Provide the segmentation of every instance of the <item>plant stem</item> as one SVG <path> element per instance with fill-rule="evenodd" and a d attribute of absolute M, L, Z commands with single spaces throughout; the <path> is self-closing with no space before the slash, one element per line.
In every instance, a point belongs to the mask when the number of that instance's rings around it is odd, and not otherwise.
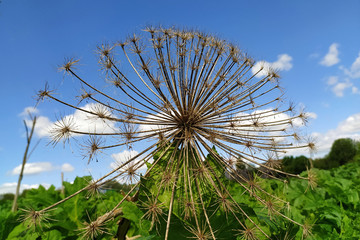
<path fill-rule="evenodd" d="M 19 177 L 15 195 L 12 207 L 12 212 L 18 211 L 17 210 L 17 200 L 19 195 L 21 183 L 23 177 L 23 173 L 28 156 L 28 152 L 33 134 L 35 128 L 37 117 L 33 117 L 32 120 L 32 125 L 31 129 L 30 134 L 29 134 L 27 126 L 25 120 L 24 123 L 25 127 L 27 136 L 27 143 L 26 148 L 24 153 L 22 165 Z"/>

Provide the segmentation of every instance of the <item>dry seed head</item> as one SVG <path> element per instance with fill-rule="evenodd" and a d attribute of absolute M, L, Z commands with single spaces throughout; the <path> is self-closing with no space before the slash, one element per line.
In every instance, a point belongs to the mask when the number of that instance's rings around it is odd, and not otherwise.
<path fill-rule="evenodd" d="M 223 192 L 219 192 L 218 194 L 217 192 L 217 197 L 218 197 L 215 204 L 213 205 L 217 206 L 222 209 L 225 213 L 226 217 L 226 219 L 228 219 L 228 215 L 231 211 L 233 214 L 235 210 L 234 209 L 235 205 L 231 200 L 227 194 Z"/>
<path fill-rule="evenodd" d="M 73 133 L 76 129 L 76 123 L 74 118 L 72 117 L 64 117 L 54 123 L 54 127 L 50 130 L 50 135 L 52 139 L 51 143 L 55 145 L 62 140 L 64 144 L 69 142 L 71 138 Z"/>
<path fill-rule="evenodd" d="M 79 229 L 80 233 L 78 234 L 81 235 L 81 239 L 91 240 L 96 239 L 102 235 L 105 234 L 109 234 L 110 236 L 110 233 L 106 232 L 109 230 L 105 227 L 105 223 L 100 222 L 96 220 L 97 221 L 94 221 L 89 223 L 85 222 L 83 223 L 84 227 Z"/>
<path fill-rule="evenodd" d="M 300 142 L 301 140 L 301 138 L 295 131 L 292 136 L 293 136 L 293 137 L 296 142 Z"/>
<path fill-rule="evenodd" d="M 303 228 L 302 235 L 302 239 L 308 239 L 309 236 L 310 238 L 310 240 L 313 235 L 311 231 L 314 225 L 315 224 L 306 223 L 301 227 Z"/>
<path fill-rule="evenodd" d="M 122 177 L 127 183 L 132 184 L 138 182 L 140 177 L 138 173 L 137 172 L 138 166 L 133 162 L 131 162 L 124 167 L 123 166 L 124 175 L 123 173 Z"/>
<path fill-rule="evenodd" d="M 274 199 L 269 198 L 268 199 L 263 202 L 265 203 L 263 203 L 265 207 L 264 206 L 263 210 L 267 210 L 269 219 L 272 220 L 273 220 L 273 217 L 278 214 L 277 209 L 279 209 L 280 208 L 276 205 L 279 204 L 273 200 Z"/>
<path fill-rule="evenodd" d="M 128 43 L 125 41 L 117 41 L 115 45 L 113 46 L 120 46 L 123 50 L 125 47 Z"/>
<path fill-rule="evenodd" d="M 152 35 L 158 30 L 156 28 L 151 26 L 147 26 L 143 31 L 148 32 Z"/>
<path fill-rule="evenodd" d="M 65 58 L 64 63 L 64 64 L 59 67 L 58 70 L 61 71 L 66 71 L 64 72 L 69 73 L 71 71 L 76 69 L 75 66 L 78 65 L 79 60 L 74 58 Z"/>
<path fill-rule="evenodd" d="M 44 101 L 44 99 L 51 96 L 51 94 L 55 91 L 53 90 L 49 90 L 49 86 L 47 82 L 43 90 L 39 90 L 36 96 L 36 98 L 37 104 L 43 101 Z"/>
<path fill-rule="evenodd" d="M 79 103 L 80 103 L 84 100 L 86 100 L 92 97 L 93 93 L 88 92 L 84 89 L 81 89 L 83 93 L 79 96 L 76 97 L 79 99 Z"/>
<path fill-rule="evenodd" d="M 109 75 L 108 78 L 107 76 L 109 82 L 114 86 L 117 88 L 123 87 L 122 86 L 124 81 L 123 77 L 119 74 L 118 74 L 114 76 Z"/>
<path fill-rule="evenodd" d="M 188 238 L 191 238 L 189 239 L 203 240 L 207 240 L 212 239 L 212 236 L 210 232 L 206 227 L 206 225 L 203 225 L 203 227 L 200 227 L 200 226 L 196 228 L 197 227 L 189 227 L 188 230 L 193 236 Z"/>
<path fill-rule="evenodd" d="M 164 173 L 163 172 L 162 178 L 160 183 L 161 185 L 162 186 L 166 188 L 170 188 L 171 187 L 174 180 L 174 173 L 169 171 Z"/>
<path fill-rule="evenodd" d="M 89 183 L 88 181 L 87 192 L 86 198 L 88 199 L 92 197 L 93 197 L 97 196 L 96 197 L 100 196 L 101 184 L 100 184 L 93 180 L 92 179 Z"/>
<path fill-rule="evenodd" d="M 150 230 L 152 229 L 154 225 L 160 222 L 160 217 L 162 217 L 164 204 L 159 201 L 158 200 L 155 196 L 150 197 L 146 195 L 147 199 L 148 200 L 144 201 L 141 202 L 142 208 L 146 211 L 145 214 L 141 217 L 150 220 L 151 220 L 151 226 Z"/>
<path fill-rule="evenodd" d="M 242 230 L 238 230 L 239 233 L 236 235 L 238 235 L 242 238 L 239 239 L 246 240 L 257 240 L 259 239 L 257 235 L 258 235 L 258 230 L 255 226 L 251 227 L 247 227 L 246 225 L 246 228 Z"/>
<path fill-rule="evenodd" d="M 281 169 L 281 164 L 282 164 L 280 160 L 272 159 L 268 159 L 266 163 L 264 164 L 267 166 L 274 169 Z"/>
<path fill-rule="evenodd" d="M 104 43 L 102 44 L 97 46 L 97 51 L 95 52 L 99 55 L 100 59 L 107 59 L 112 56 L 113 52 L 112 54 L 114 46 L 110 46 L 110 44 L 108 43 Z"/>
<path fill-rule="evenodd" d="M 184 220 L 188 220 L 193 216 L 194 216 L 195 203 L 187 199 L 186 199 L 182 201 L 183 209 L 184 207 L 183 212 Z"/>
<path fill-rule="evenodd" d="M 308 168 L 308 188 L 312 188 L 310 189 L 313 190 L 317 187 L 318 183 L 317 185 L 318 180 L 315 172 L 313 172 L 315 171 L 311 169 L 309 170 Z"/>
<path fill-rule="evenodd" d="M 95 104 L 91 106 L 91 109 L 90 109 L 93 114 L 96 115 L 97 118 L 105 120 L 106 119 L 111 119 L 111 113 L 110 109 L 103 105 L 99 104 Z"/>
<path fill-rule="evenodd" d="M 19 209 L 23 212 L 22 213 L 20 217 L 21 221 L 25 223 L 27 226 L 27 228 L 32 228 L 32 226 L 35 230 L 39 229 L 42 230 L 42 225 L 48 223 L 50 219 L 49 216 L 48 212 L 42 211 L 37 211 L 31 208 L 27 209 Z"/>
<path fill-rule="evenodd" d="M 100 153 L 102 153 L 102 146 L 105 142 L 104 139 L 99 136 L 93 135 L 91 135 L 84 143 L 82 146 L 83 156 L 84 158 L 88 158 L 88 164 L 91 160 L 95 159 L 97 163 L 98 159 L 99 158 L 97 158 Z"/>
<path fill-rule="evenodd" d="M 192 226 L 194 235 L 199 239 L 215 238 L 215 230 L 209 219 L 209 214 L 203 200 L 203 192 L 222 193 L 216 204 L 226 211 L 241 215 L 242 207 L 234 203 L 231 194 L 227 191 L 224 173 L 229 173 L 233 179 L 240 184 L 239 188 L 259 201 L 265 202 L 260 193 L 265 193 L 254 176 L 243 176 L 241 170 L 226 162 L 221 156 L 229 156 L 229 159 L 243 157 L 248 165 L 264 168 L 264 173 L 274 170 L 276 162 L 263 155 L 269 151 L 273 156 L 290 149 L 306 147 L 314 149 L 313 142 L 293 144 L 297 137 L 288 124 L 293 122 L 276 118 L 293 109 L 283 110 L 281 100 L 283 95 L 277 81 L 279 77 L 275 71 L 269 71 L 267 75 L 260 77 L 253 74 L 254 61 L 235 46 L 200 32 L 165 28 L 149 28 L 145 30 L 149 36 L 140 38 L 137 34 L 127 39 L 127 43 L 118 43 L 111 47 L 102 45 L 97 48 L 107 71 L 107 78 L 115 87 L 116 95 L 106 89 L 102 91 L 72 71 L 78 60 L 70 59 L 60 68 L 78 79 L 87 92 L 95 92 L 97 99 L 87 96 L 88 100 L 101 106 L 90 108 L 86 113 L 120 128 L 111 133 L 85 132 L 80 134 L 91 136 L 84 146 L 89 162 L 105 149 L 127 146 L 131 148 L 136 145 L 145 146 L 142 156 L 147 156 L 164 155 L 153 162 L 154 168 L 149 168 L 143 178 L 149 178 L 159 172 L 170 174 L 159 179 L 157 191 L 159 195 L 171 190 L 172 199 L 163 207 L 169 209 L 165 237 L 171 230 L 172 209 L 177 209 L 176 201 L 180 201 L 179 206 L 187 206 L 188 212 L 184 210 L 183 217 L 193 216 L 197 227 Z M 128 176 L 131 181 L 136 180 L 137 175 L 136 170 L 145 162 L 139 163 L 133 158 L 128 165 L 120 168 L 120 175 Z M 103 230 L 97 221 L 86 226 L 87 235 L 92 237 Z M 66 124 L 57 131 L 58 136 L 65 138 L 73 130 Z M 241 235 L 248 239 L 255 239 L 256 235 L 251 228 L 244 228 Z M 51 99 L 77 109 L 78 108 L 51 95 Z M 204 216 L 205 224 L 201 229 L 197 216 Z M 114 170 L 105 177 L 116 178 L 119 171 Z M 43 91 L 38 98 L 49 96 L 49 92 Z M 113 141 L 106 146 L 102 136 Z M 215 164 L 207 163 L 207 156 L 211 156 Z M 161 211 L 152 205 L 151 212 L 157 213 Z M 174 200 L 180 194 L 184 194 L 184 200 Z M 293 115 L 306 120 L 304 113 Z M 275 204 L 267 207 L 275 211 Z M 153 140 L 158 134 L 160 141 Z M 199 206 L 194 206 L 194 198 Z M 235 219 L 251 218 L 243 216 Z M 269 114 L 260 114 L 263 110 Z M 239 219 L 239 225 L 244 226 Z"/>
<path fill-rule="evenodd" d="M 306 146 L 308 149 L 310 153 L 311 154 L 315 153 L 317 150 L 316 140 L 315 137 L 309 136 L 308 136 L 306 140 Z"/>
<path fill-rule="evenodd" d="M 112 57 L 108 57 L 104 59 L 101 59 L 99 62 L 99 63 L 101 67 L 101 71 L 102 70 L 107 74 L 105 75 L 109 75 L 114 63 L 114 59 L 110 58 Z"/>

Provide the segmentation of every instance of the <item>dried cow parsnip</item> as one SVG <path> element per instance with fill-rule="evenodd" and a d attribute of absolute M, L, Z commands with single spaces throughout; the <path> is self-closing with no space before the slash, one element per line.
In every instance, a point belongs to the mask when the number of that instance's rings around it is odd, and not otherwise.
<path fill-rule="evenodd" d="M 287 175 L 307 179 L 280 171 L 279 156 L 291 149 L 302 148 L 314 149 L 313 142 L 302 139 L 296 131 L 298 126 L 307 122 L 306 112 L 295 113 L 293 105 L 282 107 L 282 92 L 278 82 L 279 76 L 274 69 L 254 69 L 255 62 L 235 46 L 217 38 L 200 32 L 174 29 L 154 28 L 148 27 L 143 36 L 134 35 L 123 42 L 99 45 L 97 51 L 101 68 L 105 73 L 106 81 L 114 87 L 101 90 L 78 74 L 75 67 L 79 60 L 69 59 L 59 68 L 80 82 L 82 87 L 81 101 L 86 100 L 93 104 L 91 108 L 81 108 L 67 100 L 61 100 L 47 88 L 39 92 L 39 100 L 48 98 L 84 113 L 111 126 L 111 132 L 81 131 L 74 118 L 64 118 L 59 120 L 51 131 L 53 143 L 68 142 L 74 136 L 82 135 L 90 137 L 82 147 L 89 161 L 100 158 L 98 154 L 109 148 L 142 146 L 142 150 L 117 166 L 114 170 L 63 200 L 38 212 L 43 213 L 83 191 L 91 191 L 94 186 L 100 186 L 113 179 L 120 178 L 135 183 L 130 191 L 124 194 L 124 198 L 106 214 L 88 225 L 95 234 L 86 234 L 90 238 L 102 233 L 104 225 L 121 206 L 123 201 L 135 201 L 138 196 L 144 196 L 138 202 L 144 213 L 144 218 L 152 221 L 151 228 L 162 220 L 167 224 L 162 233 L 165 239 L 171 239 L 172 219 L 174 215 L 183 219 L 184 228 L 196 239 L 217 239 L 217 226 L 212 225 L 212 217 L 219 211 L 236 220 L 239 229 L 234 229 L 234 235 L 240 235 L 246 239 L 256 239 L 258 235 L 269 237 L 235 200 L 226 184 L 237 182 L 244 193 L 249 194 L 264 206 L 270 219 L 275 215 L 283 217 L 295 224 L 303 226 L 284 215 L 277 207 L 286 206 L 287 202 L 263 190 L 256 179 L 262 177 L 277 179 L 279 175 Z M 241 172 L 249 167 L 256 168 L 259 176 L 247 176 Z M 146 171 L 141 177 L 138 170 L 146 167 Z M 146 181 L 152 181 L 152 186 L 144 186 Z M 112 143 L 107 146 L 105 140 L 110 138 Z M 209 195 L 214 199 L 209 206 Z"/>

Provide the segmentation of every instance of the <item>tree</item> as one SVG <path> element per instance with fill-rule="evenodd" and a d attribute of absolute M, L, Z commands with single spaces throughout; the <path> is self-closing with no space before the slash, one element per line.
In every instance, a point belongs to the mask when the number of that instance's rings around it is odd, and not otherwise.
<path fill-rule="evenodd" d="M 357 151 L 355 141 L 349 138 L 342 138 L 334 141 L 331 148 L 330 152 L 328 156 L 328 163 L 333 167 L 335 167 L 343 165 L 353 160 L 354 156 L 355 156 Z"/>
<path fill-rule="evenodd" d="M 291 156 L 285 156 L 282 161 L 282 167 L 283 171 L 294 174 L 299 174 L 304 171 L 310 168 L 310 160 L 306 157 L 302 155 L 300 156 L 295 157 Z"/>

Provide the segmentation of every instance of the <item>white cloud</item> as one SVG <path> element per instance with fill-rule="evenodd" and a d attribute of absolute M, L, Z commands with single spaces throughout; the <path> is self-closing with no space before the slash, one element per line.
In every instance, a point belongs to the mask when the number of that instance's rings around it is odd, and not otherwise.
<path fill-rule="evenodd" d="M 330 76 L 327 81 L 327 85 L 331 86 L 331 89 L 334 94 L 338 97 L 343 97 L 344 95 L 345 90 L 351 88 L 353 94 L 358 93 L 358 90 L 349 79 L 347 79 L 340 81 L 338 76 Z"/>
<path fill-rule="evenodd" d="M 35 127 L 34 132 L 39 138 L 49 136 L 49 130 L 53 124 L 49 119 L 49 118 L 42 116 L 38 116 L 37 118 Z M 25 121 L 27 126 L 30 128 L 32 127 L 32 120 L 30 119 L 26 119 Z"/>
<path fill-rule="evenodd" d="M 334 85 L 339 81 L 339 77 L 337 76 L 330 76 L 328 79 L 327 84 L 330 85 Z"/>
<path fill-rule="evenodd" d="M 30 107 L 26 107 L 23 111 L 23 112 L 18 115 L 25 117 L 23 116 L 28 116 L 29 114 L 33 115 L 33 116 L 38 114 L 39 112 L 39 110 L 34 107 L 28 106 Z"/>
<path fill-rule="evenodd" d="M 337 84 L 333 86 L 332 90 L 334 94 L 338 97 L 342 97 L 344 96 L 344 92 L 347 88 L 351 88 L 353 86 L 351 82 L 347 81 L 346 82 L 342 82 L 338 83 Z"/>
<path fill-rule="evenodd" d="M 32 163 L 26 163 L 25 166 L 23 174 L 26 175 L 33 175 L 38 174 L 44 172 L 52 171 L 54 169 L 53 165 L 49 162 L 36 162 Z M 19 175 L 21 170 L 22 165 L 18 165 L 18 166 L 14 168 L 11 172 L 12 175 Z"/>
<path fill-rule="evenodd" d="M 280 137 L 277 130 L 282 129 L 288 130 L 294 127 L 299 128 L 304 127 L 304 121 L 298 118 L 290 120 L 292 117 L 286 113 L 276 112 L 272 109 L 256 110 L 250 114 L 243 113 L 238 115 L 233 119 L 237 119 L 235 130 L 229 130 L 229 132 L 235 131 L 237 133 L 247 135 L 249 130 L 268 130 L 270 132 L 260 132 L 259 131 L 260 135 L 268 134 L 269 137 L 272 137 L 274 141 L 280 143 L 288 140 L 292 143 L 294 139 L 291 137 L 290 139 L 286 137 Z M 312 112 L 304 112 L 308 119 L 317 119 L 317 114 Z M 253 126 L 253 120 L 257 120 L 261 128 L 259 129 Z M 275 122 L 281 122 L 284 124 L 281 126 L 270 126 Z M 291 153 L 296 151 L 290 150 Z M 251 132 L 251 134 L 255 134 L 255 132 Z M 292 124 L 291 126 L 290 121 Z"/>
<path fill-rule="evenodd" d="M 262 67 L 263 69 L 256 75 L 258 78 L 266 76 L 271 69 L 282 71 L 287 71 L 291 69 L 293 65 L 292 64 L 292 58 L 290 55 L 286 54 L 280 54 L 282 55 L 278 55 L 278 57 L 277 61 L 273 62 L 262 61 L 256 62 L 256 63 L 252 68 L 252 73 L 254 74 L 260 70 Z"/>
<path fill-rule="evenodd" d="M 64 119 L 70 120 L 75 123 L 76 129 L 77 131 L 90 132 L 109 133 L 114 132 L 114 123 L 108 120 L 99 119 L 93 115 L 84 112 L 79 110 L 74 110 L 76 111 L 72 114 L 65 116 Z M 42 116 L 38 116 L 35 128 L 35 134 L 39 137 L 49 137 L 51 130 L 55 125 L 56 122 L 52 122 L 48 117 Z M 97 111 L 102 106 L 99 104 L 90 103 L 80 108 L 89 111 Z M 24 116 L 25 113 L 29 111 L 38 115 L 39 111 L 36 109 L 31 107 L 27 107 L 20 115 Z M 25 120 L 28 127 L 31 127 L 32 123 L 31 119 L 27 118 Z M 105 112 L 111 116 L 112 116 L 109 110 L 105 108 Z"/>
<path fill-rule="evenodd" d="M 292 62 L 291 64 L 292 58 L 292 57 L 286 54 L 282 54 L 278 56 L 278 60 L 277 61 L 272 63 L 271 66 L 273 68 L 277 70 L 283 70 L 287 71 L 291 69 L 292 67 Z"/>
<path fill-rule="evenodd" d="M 312 119 L 317 119 L 317 114 L 313 112 L 308 112 L 306 113 L 309 118 Z"/>
<path fill-rule="evenodd" d="M 162 129 L 167 126 L 166 125 L 156 124 L 151 124 L 153 125 L 147 124 L 141 124 L 138 129 L 138 132 L 147 131 L 154 132 L 152 131 L 157 131 Z M 158 123 L 165 121 L 161 118 L 163 117 L 167 117 L 166 115 L 162 113 L 159 113 L 155 115 L 149 115 L 146 117 L 146 121 L 143 122 L 149 122 L 151 121 L 156 122 L 160 122 Z M 144 134 L 144 135 L 149 133 L 141 133 Z"/>
<path fill-rule="evenodd" d="M 314 156 L 322 156 L 326 154 L 330 151 L 332 145 L 335 140 L 341 138 L 350 138 L 356 140 L 360 140 L 360 113 L 356 113 L 346 118 L 345 120 L 341 121 L 335 129 L 331 129 L 324 133 L 315 132 L 311 134 L 311 137 L 315 139 L 316 146 L 317 148 L 317 152 Z M 303 149 L 293 151 L 289 151 L 288 155 L 298 155 L 306 153 Z"/>
<path fill-rule="evenodd" d="M 345 92 L 347 89 L 351 89 L 351 93 L 354 94 L 360 94 L 360 90 L 359 90 L 358 86 L 355 86 L 356 82 L 352 80 L 360 78 L 360 52 L 358 56 L 349 68 L 342 66 L 338 67 L 343 71 L 343 74 L 341 81 L 339 76 L 333 76 L 329 77 L 327 81 L 327 85 L 331 86 L 331 89 L 334 94 L 338 97 L 343 97 Z"/>
<path fill-rule="evenodd" d="M 344 70 L 345 74 L 349 76 L 351 78 L 360 78 L 360 51 L 358 56 L 352 64 L 350 68 L 351 69 L 348 69 L 344 68 Z"/>
<path fill-rule="evenodd" d="M 76 124 L 76 127 L 78 131 L 90 132 L 109 133 L 110 133 L 114 132 L 114 128 L 115 128 L 114 122 L 107 120 L 100 119 L 97 117 L 84 112 L 79 110 L 75 110 L 74 114 L 66 116 L 65 118 L 73 118 L 73 120 Z M 113 116 L 109 110 L 104 108 L 99 104 L 90 103 L 85 105 L 82 109 L 90 111 L 96 112 L 99 108 L 105 111 L 108 116 Z"/>
<path fill-rule="evenodd" d="M 5 183 L 0 186 L 0 194 L 11 193 L 15 194 L 17 185 L 17 183 L 13 182 L 11 183 Z M 20 190 L 20 194 L 23 190 L 27 189 L 38 188 L 39 186 L 39 184 L 21 184 Z M 51 185 L 46 183 L 44 183 L 40 185 L 44 186 L 47 190 Z"/>
<path fill-rule="evenodd" d="M 357 87 L 353 86 L 352 89 L 352 93 L 355 94 L 360 94 L 360 91 Z M 0 150 L 1 150 L 1 149 L 0 148 Z"/>
<path fill-rule="evenodd" d="M 115 161 L 110 164 L 110 167 L 115 169 L 116 168 L 120 165 L 124 163 L 130 159 L 134 157 L 138 154 L 138 152 L 134 150 L 128 151 L 130 150 L 124 150 L 123 152 L 112 154 L 111 156 Z M 136 161 L 135 159 L 134 162 Z"/>
<path fill-rule="evenodd" d="M 338 57 L 339 53 L 338 49 L 339 45 L 336 43 L 334 43 L 330 45 L 329 50 L 328 52 L 320 62 L 321 65 L 329 67 L 334 65 L 338 63 L 341 60 Z"/>
<path fill-rule="evenodd" d="M 111 156 L 115 161 L 110 164 L 110 167 L 114 169 L 118 168 L 120 166 L 138 154 L 138 152 L 134 150 L 129 151 L 127 150 L 123 150 L 125 151 L 119 153 L 113 154 Z M 126 170 L 130 167 L 134 166 L 137 175 L 146 173 L 147 168 L 146 164 L 145 164 L 140 167 L 139 166 L 143 163 L 143 159 L 141 157 L 137 157 L 139 158 L 134 159 L 129 163 L 122 167 L 119 171 L 120 172 L 126 172 Z M 128 178 L 127 180 L 128 174 L 124 174 L 117 180 L 122 183 L 127 182 Z"/>
<path fill-rule="evenodd" d="M 65 163 L 61 166 L 54 166 L 52 163 L 48 162 L 35 162 L 33 163 L 26 163 L 25 166 L 23 174 L 26 175 L 34 175 L 39 174 L 45 172 L 49 172 L 55 170 L 59 170 L 59 169 L 64 172 L 70 172 L 74 170 L 74 168 L 71 164 L 67 163 Z M 22 165 L 19 165 L 12 170 L 10 172 L 11 175 L 19 175 L 21 170 Z"/>
<path fill-rule="evenodd" d="M 309 58 L 314 59 L 318 58 L 319 56 L 320 58 L 320 54 L 318 53 L 313 53 L 309 55 Z"/>
<path fill-rule="evenodd" d="M 74 171 L 74 167 L 70 164 L 68 163 L 64 163 L 61 167 L 61 171 L 64 172 L 70 172 Z"/>
<path fill-rule="evenodd" d="M 272 129 L 272 128 L 276 129 L 279 127 L 274 127 L 266 126 L 266 124 L 276 122 L 284 122 L 288 121 L 292 117 L 291 116 L 285 113 L 281 113 L 277 112 L 272 109 L 264 109 L 260 110 L 256 110 L 250 114 L 242 113 L 237 115 L 236 118 L 238 120 L 238 124 L 241 128 L 241 124 L 243 126 L 249 125 L 252 127 L 244 127 L 244 129 L 252 129 L 253 120 L 258 120 L 259 124 L 263 125 L 267 129 Z M 294 127 L 300 127 L 304 125 L 301 119 L 294 119 L 292 123 Z M 317 114 L 312 112 L 305 112 L 306 116 L 311 119 L 315 119 L 317 118 Z M 243 120 L 246 119 L 248 120 Z"/>
<path fill-rule="evenodd" d="M 18 115 L 23 118 L 24 118 L 26 124 L 30 129 L 32 126 L 33 121 L 34 120 L 30 119 L 36 116 L 37 118 L 34 133 L 39 137 L 49 136 L 48 135 L 48 130 L 52 123 L 48 118 L 43 116 L 39 116 L 39 111 L 37 108 L 30 106 L 25 108 L 24 108 L 23 112 L 22 112 Z"/>
<path fill-rule="evenodd" d="M 332 144 L 336 139 L 343 138 L 351 138 L 356 140 L 360 140 L 360 113 L 358 113 L 350 116 L 338 124 L 338 126 L 334 129 L 332 129 L 328 131 L 324 134 L 318 133 L 313 133 L 313 134 L 318 140 L 318 148 L 319 152 L 325 152 L 325 153 L 329 152 Z"/>

